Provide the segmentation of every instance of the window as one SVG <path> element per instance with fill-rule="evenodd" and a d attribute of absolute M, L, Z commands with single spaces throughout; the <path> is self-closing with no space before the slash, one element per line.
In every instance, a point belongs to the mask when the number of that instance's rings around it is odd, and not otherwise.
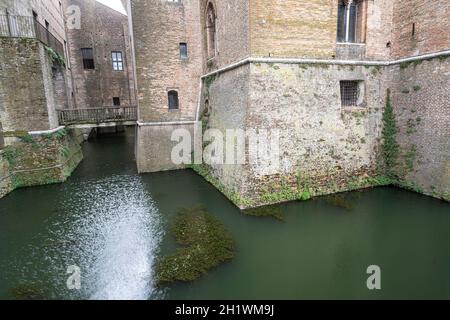
<path fill-rule="evenodd" d="M 338 5 L 338 15 L 337 38 L 337 42 L 354 43 L 361 43 L 365 42 L 365 27 L 366 19 L 365 15 L 366 9 L 366 0 L 339 0 Z"/>
<path fill-rule="evenodd" d="M 113 106 L 120 106 L 121 104 L 121 102 L 120 97 L 113 97 Z"/>
<path fill-rule="evenodd" d="M 363 101 L 363 95 L 364 81 L 340 81 L 341 98 L 342 106 L 345 107 L 353 107 L 362 105 Z"/>
<path fill-rule="evenodd" d="M 116 71 L 123 71 L 123 61 L 122 52 L 114 51 L 116 52 L 112 52 L 112 62 L 113 70 Z"/>
<path fill-rule="evenodd" d="M 92 48 L 83 48 L 82 51 L 82 56 L 84 69 L 95 69 L 94 57 L 93 50 Z"/>
<path fill-rule="evenodd" d="M 216 15 L 214 7 L 212 3 L 210 2 L 207 7 L 206 16 L 206 36 L 207 50 L 208 58 L 210 59 L 215 57 L 216 55 Z"/>
<path fill-rule="evenodd" d="M 179 103 L 178 92 L 173 90 L 170 90 L 168 94 L 169 110 L 175 110 L 179 109 Z"/>
<path fill-rule="evenodd" d="M 180 56 L 183 60 L 184 59 L 188 58 L 188 52 L 187 43 L 180 43 Z"/>

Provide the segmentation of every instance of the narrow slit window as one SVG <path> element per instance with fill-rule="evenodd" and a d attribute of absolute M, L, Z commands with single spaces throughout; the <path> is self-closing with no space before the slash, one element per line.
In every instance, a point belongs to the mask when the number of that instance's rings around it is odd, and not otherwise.
<path fill-rule="evenodd" d="M 123 59 L 122 52 L 117 51 L 113 51 L 115 52 L 112 52 L 112 62 L 113 70 L 116 71 L 123 71 Z"/>
<path fill-rule="evenodd" d="M 171 92 L 170 90 L 168 94 L 169 110 L 175 110 L 179 109 L 179 101 L 178 92 L 173 90 Z"/>
<path fill-rule="evenodd" d="M 83 65 L 85 70 L 94 69 L 95 69 L 94 57 L 93 50 L 92 48 L 85 48 L 81 49 L 82 53 Z"/>
<path fill-rule="evenodd" d="M 187 43 L 180 43 L 180 56 L 183 60 L 184 59 L 188 58 L 188 50 Z"/>
<path fill-rule="evenodd" d="M 345 107 L 351 107 L 358 106 L 358 104 L 360 97 L 360 92 L 359 85 L 358 81 L 341 81 L 340 85 L 341 93 L 341 98 L 342 106 Z"/>

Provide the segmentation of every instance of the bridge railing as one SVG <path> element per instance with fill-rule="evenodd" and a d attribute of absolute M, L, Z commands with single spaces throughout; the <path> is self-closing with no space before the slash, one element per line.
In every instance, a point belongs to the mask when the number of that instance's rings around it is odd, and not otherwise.
<path fill-rule="evenodd" d="M 19 16 L 7 14 L 5 15 L 0 15 L 0 37 L 27 38 L 36 38 L 46 45 L 50 47 L 58 53 L 61 57 L 65 56 L 63 43 L 54 36 L 46 27 L 41 24 L 32 16 Z"/>
<path fill-rule="evenodd" d="M 71 109 L 57 110 L 60 125 L 67 125 L 98 124 L 112 122 L 118 122 L 137 121 L 137 107 L 133 106 L 122 106 L 120 107 L 107 107 L 83 109 Z"/>

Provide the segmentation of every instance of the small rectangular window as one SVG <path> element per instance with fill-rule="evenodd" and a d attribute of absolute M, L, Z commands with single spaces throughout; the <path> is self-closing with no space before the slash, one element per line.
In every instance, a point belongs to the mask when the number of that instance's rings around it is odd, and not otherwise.
<path fill-rule="evenodd" d="M 82 48 L 82 56 L 84 69 L 95 69 L 94 57 L 93 50 L 92 48 Z"/>
<path fill-rule="evenodd" d="M 123 71 L 123 61 L 122 52 L 117 51 L 113 51 L 115 52 L 112 52 L 112 62 L 113 70 L 116 71 Z"/>
<path fill-rule="evenodd" d="M 360 98 L 360 94 L 359 83 L 358 81 L 341 81 L 340 83 L 341 95 L 342 106 L 345 107 L 351 107 L 358 106 Z"/>
<path fill-rule="evenodd" d="M 113 106 L 120 106 L 121 104 L 121 102 L 120 97 L 113 97 Z"/>
<path fill-rule="evenodd" d="M 169 110 L 174 110 L 179 109 L 179 103 L 178 92 L 173 90 L 171 92 L 170 90 L 168 94 Z"/>
<path fill-rule="evenodd" d="M 188 52 L 187 43 L 180 43 L 180 57 L 183 59 L 188 58 Z"/>

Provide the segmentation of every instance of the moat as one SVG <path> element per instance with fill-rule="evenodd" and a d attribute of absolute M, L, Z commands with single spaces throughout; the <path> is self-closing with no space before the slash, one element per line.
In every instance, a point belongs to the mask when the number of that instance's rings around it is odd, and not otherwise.
<path fill-rule="evenodd" d="M 0 298 L 13 299 L 31 296 L 48 299 L 343 299 L 450 299 L 450 207 L 448 203 L 395 188 L 379 188 L 281 205 L 272 208 L 282 213 L 283 221 L 268 217 L 264 218 L 244 215 L 213 187 L 190 170 L 142 175 L 137 174 L 133 157 L 134 135 L 128 134 L 102 136 L 83 145 L 85 159 L 69 180 L 63 184 L 17 190 L 0 201 Z M 233 260 L 214 269 L 198 281 L 155 289 L 153 267 L 158 256 L 173 252 L 176 243 L 166 231 L 179 209 L 195 207 L 201 204 L 229 230 L 236 244 L 236 253 Z M 382 291 L 368 291 L 366 268 L 371 265 L 380 265 L 382 273 Z M 67 266 L 78 265 L 82 273 L 82 290 L 70 291 L 66 288 Z"/>

